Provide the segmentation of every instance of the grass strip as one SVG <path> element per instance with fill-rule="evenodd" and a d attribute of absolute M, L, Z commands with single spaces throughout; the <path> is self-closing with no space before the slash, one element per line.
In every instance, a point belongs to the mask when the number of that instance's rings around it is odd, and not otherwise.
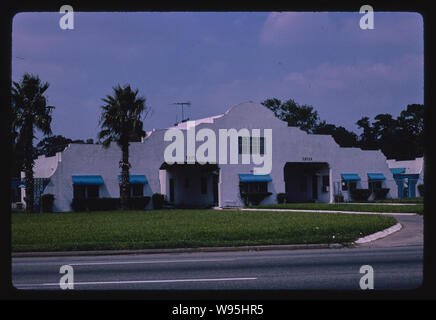
<path fill-rule="evenodd" d="M 149 211 L 121 211 L 74 213 L 46 213 L 34 214 L 16 213 L 12 214 L 12 252 L 35 251 L 105 250 L 130 249 L 201 247 L 285 244 L 345 243 L 390 227 L 397 223 L 393 217 L 374 215 L 355 215 L 323 213 L 285 212 L 257 212 L 217 210 L 153 210 Z"/>

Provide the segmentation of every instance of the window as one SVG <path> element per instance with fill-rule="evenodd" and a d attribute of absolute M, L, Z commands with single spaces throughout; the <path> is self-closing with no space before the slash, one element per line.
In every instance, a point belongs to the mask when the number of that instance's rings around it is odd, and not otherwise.
<path fill-rule="evenodd" d="M 97 185 L 74 185 L 73 188 L 73 197 L 78 199 L 91 198 L 99 198 L 99 186 Z"/>
<path fill-rule="evenodd" d="M 346 181 L 342 180 L 342 191 L 347 191 L 348 189 L 348 185 Z"/>
<path fill-rule="evenodd" d="M 81 199 L 86 198 L 86 189 L 84 185 L 73 185 L 73 197 L 77 199 Z"/>
<path fill-rule="evenodd" d="M 381 181 L 370 181 L 369 180 L 368 185 L 370 192 L 374 192 L 374 191 L 382 189 L 382 185 Z"/>
<path fill-rule="evenodd" d="M 238 139 L 238 150 L 239 154 L 259 154 L 263 155 L 265 152 L 265 141 L 264 137 L 243 137 L 239 136 Z"/>
<path fill-rule="evenodd" d="M 249 154 L 250 152 L 250 138 L 248 137 L 243 137 L 239 136 L 238 139 L 238 150 L 239 154 Z"/>
<path fill-rule="evenodd" d="M 97 185 L 88 185 L 87 188 L 87 197 L 90 198 L 98 198 L 99 196 L 99 186 Z"/>
<path fill-rule="evenodd" d="M 241 182 L 240 185 L 240 191 L 243 192 L 268 192 L 268 183 L 266 182 Z"/>
<path fill-rule="evenodd" d="M 142 197 L 144 194 L 144 188 L 143 184 L 132 184 L 130 185 L 131 189 L 131 196 L 134 197 Z"/>
<path fill-rule="evenodd" d="M 342 180 L 342 191 L 352 191 L 356 190 L 357 183 L 354 181 L 346 181 Z"/>

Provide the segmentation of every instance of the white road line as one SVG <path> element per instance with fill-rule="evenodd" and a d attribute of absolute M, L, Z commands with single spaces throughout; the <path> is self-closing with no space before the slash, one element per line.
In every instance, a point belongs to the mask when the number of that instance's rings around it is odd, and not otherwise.
<path fill-rule="evenodd" d="M 144 280 L 122 281 L 104 281 L 96 282 L 98 281 L 92 282 L 74 282 L 73 284 L 74 286 L 79 285 L 96 285 L 119 284 L 133 284 L 156 283 L 167 283 L 190 282 L 202 282 L 225 281 L 238 281 L 255 280 L 258 278 L 254 277 L 241 277 L 239 278 L 215 278 L 193 279 L 179 279 L 157 280 Z M 15 284 L 14 286 L 18 288 L 21 287 L 27 287 L 50 286 L 59 286 L 59 283 L 42 283 L 40 284 Z"/>

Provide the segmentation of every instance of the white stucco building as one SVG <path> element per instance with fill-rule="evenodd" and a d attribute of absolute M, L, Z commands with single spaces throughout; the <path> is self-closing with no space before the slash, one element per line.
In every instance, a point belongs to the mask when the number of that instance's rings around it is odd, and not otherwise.
<path fill-rule="evenodd" d="M 154 193 L 161 193 L 165 195 L 168 202 L 178 207 L 243 206 L 240 188 L 246 191 L 271 192 L 261 203 L 277 203 L 277 193 L 285 193 L 288 202 L 324 202 L 331 203 L 340 198 L 346 201 L 350 200 L 350 189 L 384 188 L 389 190 L 387 198 L 397 197 L 397 186 L 387 161 L 381 151 L 364 151 L 358 148 L 341 148 L 331 136 L 309 134 L 278 119 L 273 112 L 259 103 L 247 102 L 233 106 L 221 115 L 180 124 L 176 128 L 181 130 L 183 138 L 187 138 L 189 127 L 197 133 L 202 129 L 215 133 L 217 143 L 215 149 L 207 152 L 215 151 L 217 161 L 204 164 L 191 163 L 188 143 L 184 144 L 183 162 L 170 165 L 164 159 L 165 151 L 175 140 L 165 141 L 164 137 L 167 129 L 152 130 L 143 141 L 130 144 L 130 153 L 132 196 L 150 196 Z M 120 197 L 119 184 L 121 149 L 114 143 L 107 149 L 95 144 L 70 144 L 53 162 L 50 180 L 43 192 L 55 195 L 54 211 L 71 211 L 71 203 L 74 196 L 89 197 Z M 259 129 L 261 139 L 251 139 L 238 138 L 234 145 L 226 136 L 226 147 L 220 147 L 221 140 L 220 129 L 234 129 L 239 130 L 245 128 L 252 134 L 254 129 Z M 271 171 L 263 174 L 255 174 L 255 169 L 262 166 L 252 162 L 248 164 L 242 164 L 242 158 L 256 152 L 260 150 L 260 156 L 271 155 Z M 208 138 L 197 137 L 194 148 L 198 151 Z M 229 155 L 236 150 L 238 164 L 230 164 Z M 271 133 L 271 140 L 264 136 L 268 129 Z M 227 158 L 227 163 L 218 160 Z"/>

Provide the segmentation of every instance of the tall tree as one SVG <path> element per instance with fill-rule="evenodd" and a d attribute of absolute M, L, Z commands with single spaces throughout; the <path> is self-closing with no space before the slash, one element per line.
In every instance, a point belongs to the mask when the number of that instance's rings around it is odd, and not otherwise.
<path fill-rule="evenodd" d="M 262 102 L 262 104 L 274 112 L 275 115 L 280 119 L 287 122 L 289 126 L 295 126 L 300 128 L 308 133 L 313 133 L 319 122 L 319 117 L 317 111 L 314 110 L 312 106 L 306 105 L 301 105 L 296 102 L 292 99 L 287 100 L 283 104 L 280 99 L 272 98 L 273 99 L 268 99 Z"/>
<path fill-rule="evenodd" d="M 375 150 L 379 149 L 379 143 L 377 139 L 377 134 L 374 129 L 369 119 L 369 117 L 364 117 L 362 118 L 356 122 L 356 125 L 363 130 L 363 131 L 360 136 L 359 143 L 359 147 L 364 150 Z"/>
<path fill-rule="evenodd" d="M 417 157 L 423 156 L 424 152 L 424 105 L 418 104 L 412 104 L 407 106 L 406 110 L 402 111 L 397 119 L 400 129 L 402 137 L 407 144 L 406 149 L 409 151 L 407 155 L 409 159 Z"/>
<path fill-rule="evenodd" d="M 332 136 L 337 144 L 341 147 L 358 147 L 358 139 L 357 135 L 353 132 L 349 131 L 341 126 L 337 127 L 336 125 L 327 123 L 323 119 L 316 127 L 313 131 L 313 133 L 318 134 L 327 134 Z"/>
<path fill-rule="evenodd" d="M 122 157 L 119 163 L 121 170 L 121 180 L 120 191 L 121 209 L 128 210 L 128 200 L 130 195 L 129 172 L 130 165 L 129 160 L 129 142 L 138 140 L 138 137 L 145 137 L 145 133 L 142 120 L 143 114 L 147 115 L 148 109 L 145 103 L 146 99 L 143 97 L 138 97 L 138 89 L 132 90 L 129 85 L 122 86 L 118 85 L 113 88 L 113 95 L 108 95 L 102 99 L 105 104 L 102 107 L 102 112 L 99 124 L 101 128 L 98 137 L 104 147 L 108 147 L 113 142 L 117 143 L 122 152 Z"/>
<path fill-rule="evenodd" d="M 35 151 L 33 145 L 33 140 L 35 137 L 35 130 L 39 130 L 45 135 L 51 134 L 51 110 L 53 107 L 47 105 L 47 99 L 44 94 L 50 85 L 46 82 L 42 83 L 38 76 L 25 73 L 20 82 L 13 82 L 12 91 L 12 108 L 14 116 L 12 126 L 13 130 L 16 134 L 16 139 L 22 147 L 23 157 L 23 165 L 25 174 L 26 202 L 26 212 L 30 213 L 34 211 L 34 185 L 33 168 L 35 156 Z"/>

